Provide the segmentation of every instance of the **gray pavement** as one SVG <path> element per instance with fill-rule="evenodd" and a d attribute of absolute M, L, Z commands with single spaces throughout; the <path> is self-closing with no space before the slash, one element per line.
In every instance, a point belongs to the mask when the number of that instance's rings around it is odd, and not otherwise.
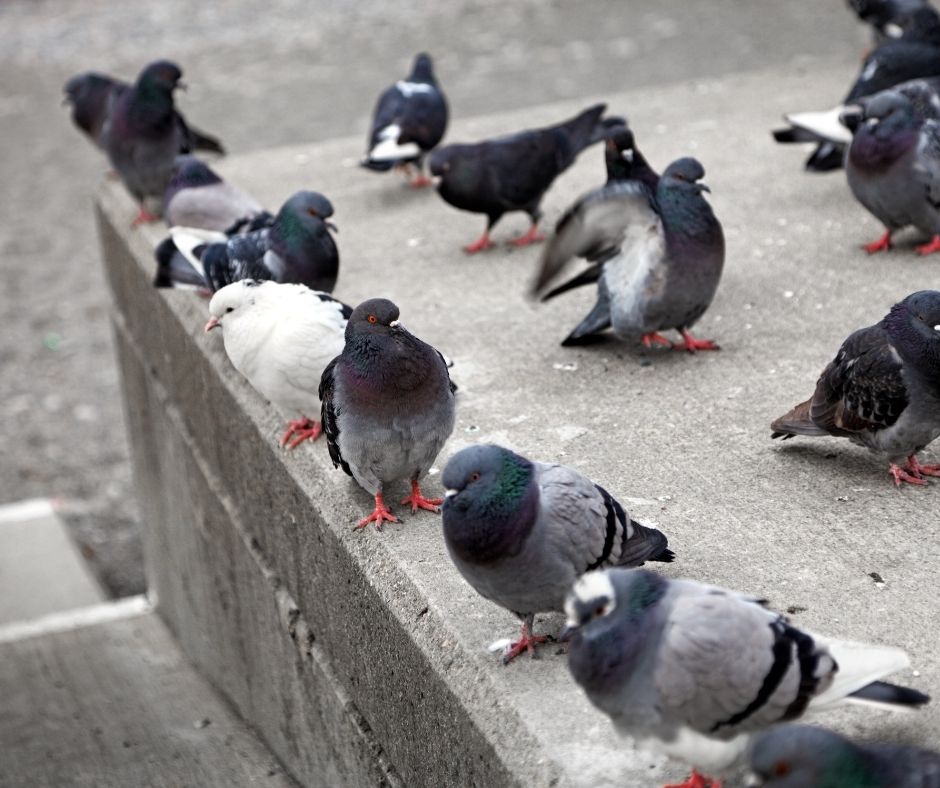
<path fill-rule="evenodd" d="M 830 66 L 823 75 L 825 101 L 843 94 L 866 37 L 841 3 L 716 0 L 707 3 L 540 0 L 430 2 L 255 0 L 194 6 L 182 0 L 129 4 L 120 0 L 73 0 L 67 4 L 11 0 L 0 5 L 0 131 L 6 147 L 0 166 L 0 263 L 3 267 L 0 402 L 0 502 L 53 494 L 65 499 L 64 512 L 105 586 L 117 594 L 137 592 L 143 586 L 125 438 L 106 316 L 107 307 L 92 227 L 91 196 L 104 168 L 101 159 L 70 126 L 60 103 L 62 82 L 72 74 L 89 67 L 131 77 L 147 59 L 172 56 L 183 64 L 191 89 L 180 101 L 192 120 L 223 137 L 233 153 L 363 133 L 377 92 L 404 69 L 416 49 L 432 51 L 456 118 L 674 81 L 772 67 L 759 103 L 775 94 L 774 76 L 811 70 L 822 58 Z M 798 188 L 811 183 L 798 178 L 796 157 L 780 158 L 781 168 Z M 691 136 L 702 119 L 685 118 L 680 127 Z M 640 129 L 656 128 L 655 117 L 633 117 Z M 301 185 L 318 187 L 319 172 L 308 170 Z M 264 196 L 274 205 L 284 195 L 276 190 Z"/>

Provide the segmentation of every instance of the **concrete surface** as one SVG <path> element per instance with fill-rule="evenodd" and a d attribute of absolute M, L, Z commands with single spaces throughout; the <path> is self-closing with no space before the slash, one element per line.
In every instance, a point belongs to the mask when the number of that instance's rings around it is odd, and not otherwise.
<path fill-rule="evenodd" d="M 456 431 L 437 464 L 472 441 L 496 441 L 540 460 L 561 460 L 580 468 L 618 496 L 638 518 L 666 531 L 678 560 L 661 571 L 765 595 L 800 626 L 845 638 L 894 644 L 909 650 L 913 667 L 895 678 L 936 695 L 940 687 L 934 569 L 940 558 L 937 487 L 896 490 L 878 459 L 837 439 L 771 443 L 768 422 L 811 392 L 818 373 L 850 331 L 879 319 L 891 304 L 913 290 L 936 285 L 937 260 L 913 255 L 911 236 L 886 256 L 869 257 L 858 249 L 880 229 L 851 199 L 842 178 L 801 175 L 802 151 L 774 146 L 768 131 L 789 108 L 825 105 L 832 88 L 811 74 L 783 76 L 775 69 L 606 96 L 613 111 L 629 114 L 642 149 L 657 167 L 689 152 L 702 159 L 728 242 L 726 277 L 698 332 L 723 344 L 718 354 L 641 353 L 617 343 L 570 351 L 557 344 L 591 305 L 589 291 L 538 306 L 525 298 L 539 250 L 501 250 L 467 259 L 458 247 L 478 235 L 483 219 L 451 209 L 431 192 L 416 193 L 356 168 L 359 138 L 233 157 L 220 169 L 270 204 L 305 184 L 325 191 L 335 206 L 342 260 L 337 296 L 351 303 L 380 294 L 400 304 L 403 323 L 454 360 L 453 377 L 460 387 Z M 390 765 L 384 773 L 407 784 L 648 785 L 682 776 L 685 768 L 637 754 L 586 701 L 568 675 L 563 654 L 547 648 L 540 659 L 502 667 L 484 646 L 517 630 L 512 616 L 477 597 L 449 564 L 436 517 L 424 513 L 382 531 L 352 532 L 351 525 L 371 506 L 368 497 L 330 463 L 323 443 L 284 455 L 275 445 L 281 424 L 227 363 L 219 337 L 203 334 L 206 303 L 189 294 L 148 290 L 160 228 L 126 229 L 135 209 L 117 186 L 102 191 L 102 238 L 117 305 L 118 348 L 126 383 L 138 489 L 148 529 L 149 573 L 160 607 L 187 653 L 263 735 L 296 777 L 315 783 L 313 757 L 332 757 L 312 733 L 341 703 Z M 851 735 L 940 747 L 940 709 L 936 705 L 919 714 L 892 716 L 851 710 L 825 716 L 825 723 Z M 471 139 L 561 118 L 601 97 L 586 94 L 578 100 L 454 123 L 450 139 Z M 603 180 L 602 153 L 595 148 L 556 184 L 544 204 L 549 224 L 577 194 Z M 523 216 L 499 224 L 497 241 L 525 228 Z M 296 686 L 332 687 L 340 694 L 299 694 Z M 284 652 L 285 634 L 301 645 L 299 661 Z M 536 620 L 548 632 L 561 626 L 559 615 Z"/>
<path fill-rule="evenodd" d="M 104 168 L 102 157 L 71 127 L 61 103 L 61 86 L 70 75 L 92 68 L 131 78 L 147 60 L 169 56 L 182 63 L 190 89 L 179 101 L 192 121 L 220 134 L 235 154 L 286 144 L 310 143 L 353 133 L 362 141 L 377 92 L 402 73 L 415 51 L 426 48 L 434 54 L 456 118 L 695 77 L 774 67 L 778 74 L 792 74 L 827 59 L 825 105 L 844 93 L 868 38 L 840 0 L 712 0 L 696 3 L 679 0 L 502 0 L 405 0 L 393 4 L 376 0 L 238 0 L 194 5 L 182 0 L 130 4 L 122 0 L 5 0 L 0 8 L 0 132 L 7 153 L 0 161 L 0 263 L 4 276 L 0 307 L 5 318 L 0 354 L 5 374 L 0 379 L 0 501 L 53 496 L 64 498 L 63 513 L 104 586 L 113 594 L 139 593 L 143 586 L 124 426 L 119 416 L 118 386 L 106 316 L 106 300 L 89 213 L 93 189 Z M 797 158 L 782 166 L 796 180 Z"/>
<path fill-rule="evenodd" d="M 58 611 L 95 604 L 104 600 L 104 594 L 68 535 L 67 528 L 50 501 L 41 498 L 0 506 L 0 625 L 29 619 Z"/>
<path fill-rule="evenodd" d="M 0 627 L 0 688 L 4 711 L 0 718 L 0 739 L 3 743 L 0 786 L 119 788 L 132 785 L 159 788 L 167 786 L 259 786 L 285 788 L 296 785 L 243 721 L 239 720 L 202 678 L 195 673 L 164 625 L 153 612 L 136 612 L 127 617 L 74 629 L 8 640 Z M 102 605 L 94 610 L 107 620 L 109 605 Z"/>

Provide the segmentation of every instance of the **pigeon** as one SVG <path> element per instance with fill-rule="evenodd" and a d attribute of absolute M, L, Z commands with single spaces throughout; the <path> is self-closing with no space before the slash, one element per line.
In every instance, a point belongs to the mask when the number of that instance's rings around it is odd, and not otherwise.
<path fill-rule="evenodd" d="M 938 788 L 940 784 L 940 753 L 908 746 L 855 743 L 829 730 L 802 725 L 787 725 L 754 736 L 749 752 L 750 774 L 747 785 L 751 788 Z"/>
<path fill-rule="evenodd" d="M 937 13 L 926 0 L 848 0 L 848 4 L 861 20 L 872 27 L 875 34 L 876 43 L 881 43 L 886 39 L 910 39 L 924 36 L 925 32 L 919 29 L 930 25 L 929 15 L 936 19 Z"/>
<path fill-rule="evenodd" d="M 86 135 L 95 146 L 106 152 L 104 132 L 113 100 L 131 87 L 128 83 L 97 72 L 85 72 L 70 79 L 64 87 L 65 98 L 63 103 L 72 105 L 72 120 L 75 126 Z M 225 150 L 220 141 L 188 124 L 178 110 L 175 114 L 176 123 L 182 135 L 179 153 L 187 153 L 198 150 L 224 155 Z"/>
<path fill-rule="evenodd" d="M 531 461 L 501 446 L 479 444 L 462 450 L 451 458 L 441 476 L 446 490 L 442 517 L 444 538 L 451 557 L 462 576 L 483 596 L 512 612 L 523 621 L 521 637 L 504 653 L 505 664 L 527 649 L 534 657 L 534 645 L 547 640 L 546 636 L 532 634 L 534 617 L 537 612 L 562 611 L 565 596 L 576 579 L 587 570 L 605 566 L 640 566 L 646 561 L 671 562 L 674 558 L 661 531 L 638 524 L 606 490 L 569 466 Z"/>
<path fill-rule="evenodd" d="M 909 224 L 931 236 L 931 241 L 916 248 L 921 255 L 940 251 L 940 119 L 923 119 L 908 95 L 889 89 L 876 95 L 863 106 L 860 117 L 854 122 L 859 124 L 850 146 L 845 166 L 848 183 L 856 199 L 888 228 L 882 237 L 863 247 L 870 253 L 890 249 L 893 233 Z"/>
<path fill-rule="evenodd" d="M 234 234 L 232 230 L 248 224 L 257 217 L 266 212 L 257 200 L 245 191 L 225 181 L 206 164 L 193 155 L 181 155 L 176 159 L 172 176 L 163 197 L 163 218 L 169 226 L 181 226 L 211 230 Z M 273 220 L 269 213 L 268 219 Z"/>
<path fill-rule="evenodd" d="M 586 257 L 602 268 L 598 284 L 598 301 L 587 317 L 561 343 L 566 346 L 584 344 L 609 327 L 621 339 L 641 342 L 647 347 L 658 344 L 689 351 L 718 349 L 717 343 L 692 337 L 690 329 L 705 311 L 714 297 L 723 269 L 725 250 L 722 226 L 701 193 L 710 189 L 700 181 L 704 174 L 703 166 L 693 158 L 681 158 L 668 166 L 653 192 L 642 180 L 616 181 L 580 199 L 560 218 L 554 235 L 545 249 L 534 291 L 538 292 L 575 256 Z M 659 332 L 669 329 L 679 330 L 684 341 L 674 344 Z"/>
<path fill-rule="evenodd" d="M 442 354 L 400 326 L 398 306 L 386 299 L 374 298 L 357 305 L 347 323 L 344 349 L 325 367 L 318 392 L 322 405 L 322 421 L 332 461 L 375 498 L 374 511 L 356 524 L 358 530 L 373 522 L 379 530 L 384 522 L 398 522 L 382 499 L 386 485 L 401 480 L 410 480 L 412 493 L 400 502 L 411 505 L 413 514 L 420 508 L 436 512 L 442 500 L 425 498 L 418 482 L 426 475 L 455 425 L 455 389 Z"/>
<path fill-rule="evenodd" d="M 327 198 L 318 192 L 299 190 L 286 201 L 270 225 L 239 235 L 229 237 L 223 233 L 180 227 L 170 228 L 170 242 L 165 241 L 158 246 L 155 255 L 158 263 L 157 286 L 195 286 L 215 291 L 230 283 L 244 279 L 271 279 L 278 282 L 303 284 L 314 290 L 331 292 L 338 278 L 339 254 L 329 230 L 337 230 L 329 218 L 333 213 L 333 207 Z M 262 223 L 267 222 L 263 214 L 255 218 Z M 182 262 L 176 252 L 181 253 L 186 262 Z"/>
<path fill-rule="evenodd" d="M 792 438 L 796 435 L 847 437 L 854 443 L 888 456 L 889 470 L 895 483 L 926 484 L 924 476 L 940 476 L 940 465 L 921 465 L 915 456 L 940 435 L 940 291 L 926 290 L 911 294 L 895 305 L 879 323 L 856 331 L 844 341 L 836 356 L 821 373 L 812 397 L 771 423 L 772 437 Z"/>
<path fill-rule="evenodd" d="M 321 423 L 309 417 L 320 414 L 318 387 L 324 368 L 343 349 L 345 329 L 352 309 L 328 294 L 310 289 L 303 285 L 245 279 L 225 286 L 214 294 L 209 304 L 210 317 L 205 327 L 206 333 L 221 326 L 226 353 L 233 365 L 288 421 L 280 446 L 292 449 L 306 440 L 315 440 L 321 433 Z"/>
<path fill-rule="evenodd" d="M 408 183 L 413 187 L 431 186 L 432 181 L 423 175 L 423 163 L 425 155 L 439 144 L 445 132 L 448 120 L 448 105 L 434 75 L 430 55 L 421 52 L 415 59 L 411 73 L 405 80 L 397 82 L 382 93 L 375 108 L 369 139 L 369 151 L 360 166 L 382 172 L 398 166 L 408 175 L 414 164 L 418 175 Z"/>
<path fill-rule="evenodd" d="M 488 215 L 487 228 L 479 239 L 465 248 L 466 253 L 474 253 L 493 247 L 489 233 L 504 213 L 524 210 L 532 220 L 530 231 L 510 242 L 517 247 L 543 240 L 536 229 L 541 216 L 540 204 L 544 194 L 558 176 L 568 168 L 583 149 L 606 138 L 612 131 L 625 125 L 623 118 L 601 118 L 607 105 L 599 104 L 589 108 L 573 118 L 557 125 L 518 133 L 473 144 L 453 144 L 438 149 L 431 154 L 430 168 L 432 175 L 439 178 L 438 192 L 445 201 L 457 208 Z"/>
<path fill-rule="evenodd" d="M 132 196 L 140 203 L 141 209 L 133 224 L 154 221 L 158 218 L 147 207 L 147 201 L 162 201 L 165 190 L 172 176 L 175 159 L 179 153 L 189 152 L 190 146 L 187 140 L 189 131 L 174 105 L 173 92 L 179 85 L 182 73 L 178 66 L 168 61 L 157 61 L 149 65 L 142 71 L 135 84 L 117 93 L 111 102 L 104 133 L 105 149 L 111 164 Z"/>
<path fill-rule="evenodd" d="M 609 716 L 620 733 L 633 737 L 639 746 L 655 749 L 704 770 L 727 770 L 745 751 L 750 734 L 843 701 L 857 701 L 897 709 L 918 707 L 930 701 L 928 695 L 879 680 L 910 665 L 907 655 L 900 649 L 825 639 L 795 628 L 782 616 L 765 608 L 763 600 L 688 580 L 673 580 L 643 569 L 614 569 L 588 572 L 577 581 L 565 602 L 570 672 L 593 704 Z M 695 770 L 686 788 L 702 788 L 710 783 Z"/>

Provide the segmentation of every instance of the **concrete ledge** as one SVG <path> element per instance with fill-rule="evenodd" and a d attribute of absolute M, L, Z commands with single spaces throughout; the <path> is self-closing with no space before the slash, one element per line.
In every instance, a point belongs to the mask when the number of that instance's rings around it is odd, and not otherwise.
<path fill-rule="evenodd" d="M 459 384 L 458 425 L 444 456 L 475 440 L 503 442 L 539 459 L 558 459 L 582 468 L 669 536 L 678 558 L 665 572 L 766 594 L 802 626 L 844 637 L 897 644 L 908 650 L 918 674 L 898 677 L 937 695 L 935 568 L 940 558 L 937 489 L 895 491 L 877 460 L 841 441 L 770 443 L 768 421 L 809 393 L 817 374 L 849 330 L 875 320 L 906 292 L 936 285 L 936 261 L 916 259 L 906 247 L 878 260 L 866 257 L 856 247 L 879 229 L 850 199 L 842 176 L 810 177 L 800 172 L 801 152 L 774 147 L 768 132 L 784 111 L 826 105 L 840 89 L 813 74 L 783 79 L 760 74 L 617 96 L 608 104 L 630 118 L 645 153 L 659 167 L 688 152 L 702 159 L 730 247 L 725 280 L 700 332 L 722 342 L 719 355 L 638 354 L 615 343 L 571 352 L 556 344 L 587 310 L 593 294 L 585 292 L 540 308 L 523 299 L 538 251 L 496 252 L 468 260 L 458 249 L 480 231 L 482 219 L 454 211 L 436 197 L 356 169 L 361 139 L 259 153 L 226 161 L 219 169 L 272 206 L 297 187 L 321 189 L 335 204 L 342 261 L 337 296 L 351 303 L 379 293 L 399 303 L 404 324 L 455 360 L 454 377 Z M 128 230 L 134 208 L 118 186 L 106 185 L 99 198 L 99 229 L 115 305 L 116 331 L 151 584 L 163 616 L 191 660 L 262 735 L 296 778 L 310 785 L 639 785 L 680 777 L 685 769 L 637 754 L 586 701 L 568 677 L 564 656 L 546 649 L 542 659 L 502 668 L 483 646 L 516 630 L 511 616 L 477 597 L 450 566 L 436 519 L 420 514 L 382 532 L 353 533 L 350 527 L 369 504 L 366 495 L 331 465 L 322 443 L 285 455 L 275 445 L 280 423 L 230 367 L 218 337 L 203 335 L 206 303 L 190 294 L 152 290 L 152 251 L 162 229 Z M 940 715 L 937 706 L 918 716 L 829 715 L 827 722 L 847 732 L 937 746 Z M 456 123 L 448 138 L 457 141 L 555 120 L 595 100 Z M 601 153 L 593 149 L 555 185 L 545 204 L 548 223 L 579 193 L 602 181 Z M 499 241 L 524 227 L 520 216 L 497 226 Z M 549 630 L 561 623 L 552 616 L 539 624 Z"/>

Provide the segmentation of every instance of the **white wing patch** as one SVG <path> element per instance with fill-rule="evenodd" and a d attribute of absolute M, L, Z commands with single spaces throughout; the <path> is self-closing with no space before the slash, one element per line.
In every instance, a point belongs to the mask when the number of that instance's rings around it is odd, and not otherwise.
<path fill-rule="evenodd" d="M 414 95 L 422 93 L 432 93 L 434 89 L 431 85 L 424 83 L 419 83 L 403 81 L 398 81 L 395 86 L 405 98 L 410 98 Z"/>
<path fill-rule="evenodd" d="M 415 158 L 421 154 L 419 146 L 415 143 L 399 144 L 398 140 L 402 130 L 398 124 L 391 124 L 380 131 L 378 135 L 379 141 L 369 153 L 368 158 L 373 161 L 396 161 L 402 159 Z"/>

